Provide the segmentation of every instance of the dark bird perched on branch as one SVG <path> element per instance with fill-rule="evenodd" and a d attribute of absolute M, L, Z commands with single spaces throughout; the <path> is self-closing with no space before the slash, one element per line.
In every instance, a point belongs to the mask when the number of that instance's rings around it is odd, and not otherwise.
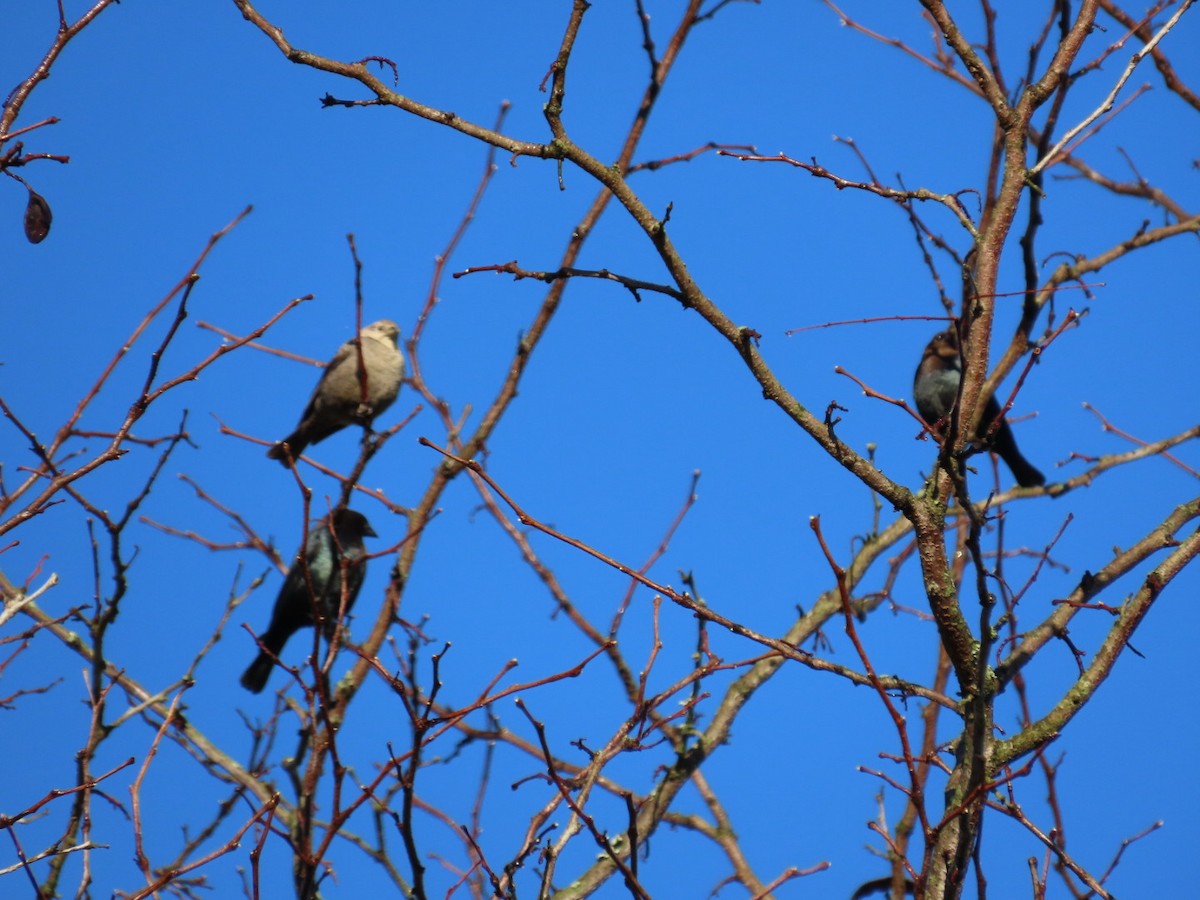
<path fill-rule="evenodd" d="M 927 424 L 942 434 L 945 429 L 945 421 L 957 400 L 961 378 L 961 362 L 958 334 L 953 328 L 935 335 L 926 347 L 914 378 L 914 397 L 918 411 Z M 1026 460 L 1018 450 L 1011 428 L 1007 421 L 1001 418 L 986 446 L 1004 460 L 1021 487 L 1037 486 L 1046 483 L 1043 474 Z M 994 396 L 989 397 L 975 433 L 975 439 L 982 441 L 1002 411 Z"/>
<path fill-rule="evenodd" d="M 350 424 L 357 423 L 369 428 L 374 418 L 386 410 L 397 397 L 405 374 L 404 358 L 396 343 L 400 330 L 393 321 L 381 320 L 364 327 L 357 342 L 354 338 L 342 345 L 326 367 L 294 432 L 268 450 L 267 455 L 287 464 L 289 454 L 296 460 L 309 444 L 315 444 Z M 361 356 L 357 344 L 361 345 Z"/>
<path fill-rule="evenodd" d="M 332 638 L 338 623 L 343 601 L 343 583 L 346 613 L 352 608 L 363 581 L 366 570 L 364 536 L 377 536 L 365 516 L 356 511 L 344 508 L 312 523 L 302 557 L 299 553 L 290 568 L 276 600 L 268 629 L 259 636 L 260 652 L 241 677 L 241 685 L 257 694 L 264 689 L 274 663 L 289 638 L 299 629 L 314 625 L 314 610 L 318 611 L 326 637 Z"/>

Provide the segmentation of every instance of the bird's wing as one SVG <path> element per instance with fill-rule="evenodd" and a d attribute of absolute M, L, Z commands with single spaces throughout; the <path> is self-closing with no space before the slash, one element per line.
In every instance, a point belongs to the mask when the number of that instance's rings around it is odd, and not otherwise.
<path fill-rule="evenodd" d="M 326 364 L 301 417 L 302 424 L 313 412 L 317 398 L 321 395 L 323 387 L 332 374 L 349 358 L 356 352 L 352 341 L 341 346 L 330 361 Z"/>

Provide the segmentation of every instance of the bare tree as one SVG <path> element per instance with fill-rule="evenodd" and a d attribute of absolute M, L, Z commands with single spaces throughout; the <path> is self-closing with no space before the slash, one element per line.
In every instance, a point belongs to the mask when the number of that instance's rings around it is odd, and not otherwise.
<path fill-rule="evenodd" d="M 1072 338 L 1087 313 L 1059 299 L 1070 289 L 1092 297 L 1095 273 L 1149 247 L 1194 242 L 1200 223 L 1173 187 L 1115 177 L 1087 158 L 1089 137 L 1122 126 L 1126 83 L 1139 65 L 1152 64 L 1183 116 L 1200 112 L 1200 101 L 1171 64 L 1171 36 L 1192 0 L 1131 12 L 1105 0 L 1049 0 L 1038 15 L 1021 12 L 1025 68 L 1014 72 L 988 0 L 966 22 L 945 3 L 923 0 L 919 14 L 933 34 L 930 49 L 879 32 L 829 3 L 812 28 L 843 24 L 884 53 L 901 52 L 986 112 L 976 186 L 907 186 L 901 176 L 879 178 L 866 151 L 847 138 L 848 170 L 834 170 L 812 156 L 716 142 L 645 161 L 641 144 L 690 41 L 741 8 L 730 0 L 686 0 L 669 24 L 651 20 L 646 0 L 632 2 L 649 74 L 613 157 L 599 157 L 568 128 L 572 62 L 592 14 L 583 0 L 564 8 L 559 46 L 549 49 L 543 133 L 517 136 L 506 130 L 506 107 L 487 125 L 400 90 L 400 66 L 384 55 L 346 62 L 289 41 L 290 17 L 233 0 L 246 25 L 286 60 L 341 79 L 322 116 L 355 109 L 422 119 L 478 144 L 487 161 L 471 201 L 438 257 L 423 306 L 403 342 L 411 372 L 397 424 L 365 435 L 356 464 L 341 473 L 312 457 L 290 466 L 303 524 L 352 503 L 398 522 L 370 559 L 390 573 L 377 615 L 361 600 L 355 630 L 313 628 L 304 666 L 279 658 L 276 701 L 266 720 L 243 719 L 250 749 L 213 737 L 186 710 L 200 668 L 241 602 L 264 582 L 235 570 L 222 616 L 166 682 L 152 688 L 134 676 L 153 647 L 112 649 L 137 579 L 137 526 L 218 554 L 259 554 L 280 572 L 292 562 L 256 525 L 251 511 L 190 479 L 198 504 L 238 532 L 230 542 L 144 511 L 166 466 L 191 439 L 179 391 L 214 366 L 237 366 L 255 350 L 285 353 L 263 339 L 303 296 L 244 334 L 206 323 L 212 351 L 181 363 L 173 352 L 209 254 L 242 220 L 216 233 L 172 290 L 152 306 L 47 443 L 3 397 L 0 409 L 34 463 L 0 486 L 0 535 L 10 535 L 64 503 L 88 526 L 96 597 L 53 604 L 55 579 L 39 570 L 1 578 L 3 669 L 36 661 L 54 680 L 85 660 L 87 693 L 86 726 L 71 785 L 37 785 L 23 805 L 0 814 L 16 853 L 0 877 L 29 880 L 35 897 L 118 889 L 122 896 L 199 896 L 234 859 L 247 897 L 279 896 L 271 864 L 285 846 L 296 897 L 336 894 L 339 874 L 366 865 L 406 896 L 586 897 L 598 891 L 651 897 L 647 868 L 684 869 L 699 845 L 727 873 L 712 887 L 766 898 L 829 867 L 827 847 L 807 847 L 783 870 L 763 871 L 729 811 L 729 793 L 772 790 L 773 773 L 755 772 L 755 747 L 729 743 L 749 702 L 764 686 L 802 670 L 816 692 L 844 685 L 890 729 L 878 770 L 855 758 L 879 782 L 879 812 L 871 827 L 886 875 L 863 879 L 855 896 L 986 896 L 988 822 L 1015 823 L 1028 840 L 1030 895 L 1112 896 L 1106 885 L 1125 848 L 1110 848 L 1108 869 L 1068 851 L 1051 746 L 1096 697 L 1147 615 L 1200 553 L 1200 498 L 1180 498 L 1129 545 L 1069 560 L 1080 577 L 1066 596 L 1040 596 L 1039 575 L 1060 562 L 1055 538 L 1039 549 L 1013 545 L 1006 530 L 1009 511 L 1047 506 L 1122 469 L 1161 460 L 1197 476 L 1170 452 L 1200 436 L 1200 425 L 1130 441 L 1125 452 L 1075 457 L 1073 473 L 1005 491 L 992 454 L 1005 414 L 1014 408 L 1035 364 Z M 810 539 L 823 561 L 786 628 L 759 628 L 735 597 L 703 595 L 695 573 L 661 574 L 674 537 L 695 506 L 697 474 L 651 553 L 636 561 L 554 523 L 486 464 L 571 285 L 581 280 L 695 313 L 752 380 L 746 403 L 765 398 L 788 428 L 834 463 L 844 497 L 869 492 L 874 509 L 846 553 L 813 516 Z M 702 157 L 790 184 L 803 173 L 808 190 L 832 188 L 901 210 L 942 305 L 929 318 L 957 339 L 947 361 L 962 369 L 954 408 L 930 422 L 894 392 L 844 368 L 845 384 L 889 409 L 930 447 L 929 478 L 908 484 L 842 435 L 844 408 L 797 389 L 780 372 L 777 336 L 756 331 L 707 292 L 674 239 L 670 212 L 645 199 L 642 179 Z M 497 524 L 552 604 L 558 635 L 569 633 L 574 662 L 515 682 L 512 662 L 469 686 L 442 678 L 466 621 L 432 628 L 405 605 L 454 482 L 469 482 L 474 506 Z M 489 397 L 449 402 L 431 371 L 427 332 L 448 279 L 491 279 L 498 273 L 545 286 Z M 558 181 L 585 179 L 596 193 L 554 262 L 477 260 L 450 266 L 502 159 L 555 168 Z M 1045 266 L 1046 180 L 1060 176 L 1135 202 L 1123 239 Z M 15 127 L 23 106 L 73 39 L 110 5 L 100 1 L 72 24 L 60 5 L 60 30 L 39 65 L 11 93 L 0 121 L 0 171 L 27 187 L 26 236 L 50 241 L 50 205 L 16 169 L 67 157 L 27 151 L 20 140 L 52 122 Z M 170 745 L 210 802 L 210 817 L 167 852 L 146 823 L 142 789 Z M 884 673 L 861 632 L 888 612 L 938 635 L 924 677 Z M 584 265 L 584 250 L 602 218 L 631 224 L 665 276 Z M 368 481 L 414 427 L 435 466 L 411 507 Z M 612 612 L 598 617 L 559 574 L 560 549 L 619 575 L 628 588 Z M 99 397 L 120 392 L 112 373 L 133 361 L 145 369 L 121 416 L 101 430 L 80 425 Z M 125 847 L 141 874 L 138 886 L 98 884 L 91 867 L 102 846 Z M 385 699 L 391 727 L 385 740 L 347 740 L 368 690 Z M 561 695 L 595 714 L 587 739 L 547 712 Z M 125 507 L 116 515 L 91 485 L 118 462 Z M 715 757 L 734 755 L 746 772 L 732 792 L 708 778 Z M 1100 103 L 1080 119 L 1066 116 L 1073 90 L 1103 81 Z M 645 852 L 668 829 L 688 835 L 690 849 L 664 861 Z M 130 827 L 98 833 L 96 805 L 120 808 Z M 352 236 L 357 329 L 362 323 L 364 261 Z M 55 837 L 34 848 L 24 836 L 36 817 L 53 818 Z M 150 438 L 134 428 L 164 409 L 177 425 Z M 465 816 L 440 781 L 444 770 L 473 797 Z M 1021 274 L 1019 316 L 1003 304 L 1014 259 Z M 229 440 L 269 447 L 273 438 L 221 423 Z M 3 697 L 19 717 L 48 683 Z M 921 586 L 919 602 L 907 603 L 894 586 L 908 577 Z M 137 747 L 116 767 L 97 764 L 113 747 Z M 1034 665 L 1066 647 L 1072 670 Z M 516 790 L 503 804 L 491 799 L 503 771 Z M 762 810 L 785 833 L 796 811 Z M 1024 798 L 1046 791 L 1049 823 Z M 1072 627 L 1097 634 L 1090 648 L 1072 640 Z"/>

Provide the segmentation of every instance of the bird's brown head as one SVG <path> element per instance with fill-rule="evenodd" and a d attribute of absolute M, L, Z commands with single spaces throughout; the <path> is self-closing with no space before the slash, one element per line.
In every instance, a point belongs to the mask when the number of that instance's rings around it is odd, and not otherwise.
<path fill-rule="evenodd" d="M 390 320 L 380 320 L 364 327 L 362 333 L 364 337 L 368 336 L 380 339 L 385 339 L 395 344 L 400 334 L 400 330 L 397 324 Z"/>
<path fill-rule="evenodd" d="M 957 358 L 959 354 L 959 342 L 957 332 L 952 328 L 936 334 L 930 341 L 925 350 L 925 355 L 946 359 Z"/>
<path fill-rule="evenodd" d="M 347 508 L 339 508 L 332 513 L 332 521 L 334 530 L 340 537 L 351 538 L 356 537 L 360 538 L 365 536 L 376 537 L 376 533 L 364 515 L 358 511 Z"/>

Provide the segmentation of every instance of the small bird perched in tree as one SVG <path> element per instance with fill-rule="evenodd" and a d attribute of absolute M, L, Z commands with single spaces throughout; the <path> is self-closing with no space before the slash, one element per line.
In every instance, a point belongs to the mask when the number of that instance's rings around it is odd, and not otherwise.
<path fill-rule="evenodd" d="M 939 427 L 938 423 L 946 419 L 957 400 L 962 375 L 958 334 L 953 328 L 934 336 L 925 349 L 914 378 L 914 397 L 918 411 L 927 424 L 943 433 L 944 423 Z M 988 443 L 989 448 L 1003 459 L 1021 487 L 1037 486 L 1046 483 L 1043 474 L 1026 460 L 1018 450 L 1011 428 L 1007 421 L 1001 418 Z M 975 433 L 975 438 L 982 441 L 1000 414 L 1000 407 L 994 396 L 989 397 Z"/>
<path fill-rule="evenodd" d="M 404 358 L 396 343 L 400 330 L 393 321 L 381 320 L 362 328 L 357 343 L 361 345 L 361 371 L 359 350 L 355 338 L 343 344 L 326 367 L 296 428 L 290 435 L 270 448 L 266 454 L 287 466 L 289 457 L 297 459 L 308 445 L 317 443 L 350 424 L 357 423 L 369 428 L 374 418 L 386 410 L 397 397 L 405 374 Z"/>
<path fill-rule="evenodd" d="M 366 573 L 364 536 L 377 536 L 364 515 L 344 507 L 311 524 L 303 554 L 297 556 L 289 570 L 275 602 L 268 629 L 259 636 L 260 652 L 241 677 L 241 685 L 257 694 L 264 689 L 274 663 L 288 640 L 297 630 L 314 625 L 314 610 L 318 611 L 326 637 L 331 639 L 337 626 L 344 595 L 346 613 L 354 603 Z"/>

